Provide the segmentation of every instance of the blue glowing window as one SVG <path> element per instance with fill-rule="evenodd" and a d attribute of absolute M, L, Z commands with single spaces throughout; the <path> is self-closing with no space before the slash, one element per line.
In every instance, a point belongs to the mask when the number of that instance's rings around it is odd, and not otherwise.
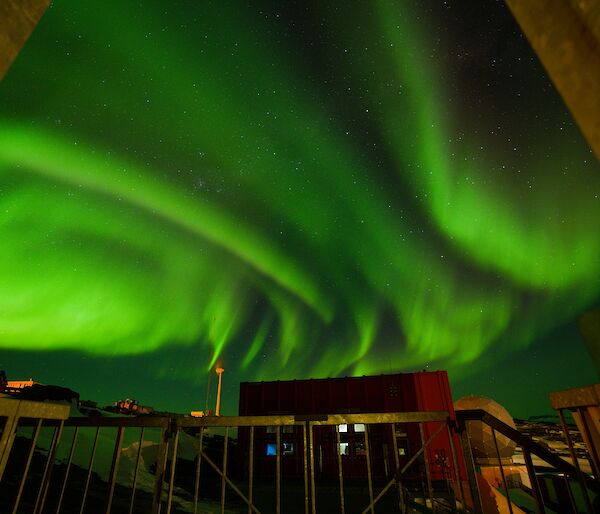
<path fill-rule="evenodd" d="M 277 448 L 275 443 L 268 443 L 266 446 L 266 455 L 269 456 L 276 456 L 277 454 Z"/>

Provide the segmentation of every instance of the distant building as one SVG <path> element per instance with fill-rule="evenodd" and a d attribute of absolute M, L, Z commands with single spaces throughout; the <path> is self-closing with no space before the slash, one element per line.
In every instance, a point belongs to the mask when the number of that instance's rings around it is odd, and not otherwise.
<path fill-rule="evenodd" d="M 7 394 L 20 392 L 23 389 L 27 387 L 31 387 L 34 385 L 40 385 L 40 382 L 35 381 L 31 378 L 28 380 L 7 380 L 6 372 L 4 370 L 0 370 L 0 393 L 7 393 Z"/>
<path fill-rule="evenodd" d="M 54 401 L 79 402 L 79 393 L 67 388 L 60 386 L 42 384 L 30 378 L 29 380 L 7 380 L 5 371 L 0 369 L 0 396 L 8 396 L 22 400 L 39 401 Z"/>
<path fill-rule="evenodd" d="M 448 411 L 450 419 L 455 419 L 452 399 L 446 371 L 386 375 L 268 382 L 248 382 L 240 384 L 239 415 L 292 415 L 304 417 L 333 414 Z M 395 468 L 392 437 L 396 437 L 401 468 L 421 446 L 421 434 L 417 423 L 396 424 L 393 436 L 390 424 L 369 426 L 372 474 L 374 478 L 386 478 Z M 361 424 L 340 425 L 340 450 L 344 477 L 349 479 L 367 477 L 365 438 L 365 426 Z M 338 477 L 338 462 L 336 433 L 334 426 L 314 426 L 315 473 L 317 478 L 334 479 Z M 303 474 L 303 429 L 297 426 L 281 427 L 281 467 L 283 476 L 300 478 Z M 276 427 L 256 428 L 254 434 L 254 472 L 257 477 L 274 477 L 276 462 Z M 454 466 L 447 431 L 443 430 L 427 449 L 430 474 L 433 480 L 443 480 L 453 473 Z M 240 449 L 247 454 L 249 437 L 248 429 L 241 428 L 239 434 Z M 439 423 L 424 423 L 425 439 L 439 427 Z M 455 436 L 454 444 L 460 463 L 462 459 L 459 440 Z"/>
<path fill-rule="evenodd" d="M 17 380 L 7 381 L 7 387 L 13 389 L 21 389 L 26 387 L 30 387 L 36 384 L 40 384 L 39 382 L 35 381 L 31 378 L 27 380 Z"/>

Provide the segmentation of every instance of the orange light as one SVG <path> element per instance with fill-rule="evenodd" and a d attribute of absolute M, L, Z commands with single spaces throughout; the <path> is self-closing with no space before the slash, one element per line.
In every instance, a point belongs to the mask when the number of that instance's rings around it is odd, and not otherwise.
<path fill-rule="evenodd" d="M 224 371 L 224 368 L 219 366 L 215 370 L 219 378 L 217 394 L 217 399 L 215 415 L 218 416 L 220 415 L 221 393 L 222 387 L 222 375 Z"/>

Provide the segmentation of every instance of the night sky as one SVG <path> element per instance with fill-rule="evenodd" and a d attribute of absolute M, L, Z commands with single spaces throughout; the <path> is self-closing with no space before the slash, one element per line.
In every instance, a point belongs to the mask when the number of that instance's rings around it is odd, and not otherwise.
<path fill-rule="evenodd" d="M 207 370 L 219 362 L 225 366 L 225 414 L 236 414 L 239 381 L 323 377 L 448 369 L 455 398 L 469 393 L 490 395 L 520 418 L 550 411 L 547 392 L 599 380 L 574 323 L 578 314 L 600 301 L 600 167 L 504 3 L 401 0 L 349 1 L 144 2 L 55 0 L 0 86 L 0 365 L 11 378 L 28 378 L 69 387 L 104 404 L 129 396 L 158 408 L 183 412 L 204 407 Z"/>

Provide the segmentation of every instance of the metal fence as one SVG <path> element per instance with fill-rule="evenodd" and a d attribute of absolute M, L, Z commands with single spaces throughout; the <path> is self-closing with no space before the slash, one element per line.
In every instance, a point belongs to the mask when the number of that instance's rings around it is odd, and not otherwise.
<path fill-rule="evenodd" d="M 476 470 L 468 434 L 468 424 L 474 422 L 484 423 L 491 432 L 493 444 L 496 454 L 496 466 L 499 473 L 499 489 L 503 491 L 504 509 L 511 514 L 516 511 L 519 506 L 543 514 L 547 512 L 557 512 L 563 514 L 598 513 L 600 498 L 600 482 L 597 476 L 589 475 L 582 471 L 575 457 L 567 429 L 565 434 L 573 459 L 574 464 L 569 463 L 547 447 L 535 441 L 483 410 L 456 411 L 458 430 L 461 435 L 463 446 L 469 448 L 468 457 L 466 461 L 475 512 L 485 512 L 485 500 L 477 481 Z M 527 486 L 511 487 L 507 470 L 516 466 L 506 464 L 499 451 L 498 434 L 503 435 L 515 444 L 518 455 L 522 456 L 524 471 L 520 473 L 528 482 Z M 518 493 L 524 489 L 531 493 L 529 497 L 524 497 Z M 563 427 L 567 428 L 563 419 Z"/>
<path fill-rule="evenodd" d="M 334 502 L 340 512 L 374 512 L 384 496 L 396 495 L 395 504 L 398 512 L 406 512 L 409 500 L 431 510 L 438 495 L 430 477 L 426 449 L 436 437 L 446 434 L 453 448 L 454 470 L 458 468 L 446 412 L 330 415 L 326 416 L 264 416 L 191 418 L 187 417 L 80 417 L 66 419 L 64 408 L 61 420 L 51 416 L 36 419 L 33 411 L 22 418 L 21 430 L 34 430 L 27 441 L 27 466 L 15 465 L 2 484 L 11 486 L 0 489 L 8 512 L 30 512 L 37 514 L 69 512 L 86 513 L 149 512 L 166 514 L 184 512 L 288 512 L 291 506 L 290 502 L 282 506 L 282 485 L 289 485 L 281 464 L 288 459 L 282 453 L 283 427 L 294 427 L 301 440 L 296 456 L 301 462 L 301 500 L 294 500 L 294 509 L 305 513 L 330 512 Z M 400 466 L 397 447 L 393 449 L 384 482 L 373 474 L 372 433 L 377 427 L 389 431 L 391 440 L 396 441 L 395 427 L 413 424 L 424 438 L 424 426 L 436 425 L 431 435 L 408 457 L 410 461 Z M 359 509 L 352 492 L 357 489 L 356 480 L 349 484 L 344 477 L 340 447 L 340 426 L 364 425 L 366 475 L 358 489 L 366 486 L 367 492 Z M 330 494 L 332 484 L 325 479 L 324 493 L 319 498 L 318 458 L 314 438 L 327 426 L 333 435 L 338 467 L 336 471 L 337 493 Z M 273 475 L 257 472 L 263 449 L 257 446 L 256 432 L 264 434 L 266 428 L 273 429 L 275 469 Z M 143 451 L 149 447 L 155 449 L 155 461 L 152 465 L 152 492 L 140 489 L 138 480 Z M 130 459 L 134 464 L 126 485 L 119 475 L 119 468 L 125 450 L 123 444 L 126 434 L 135 435 L 138 444 L 130 445 L 137 451 Z M 38 436 L 43 427 L 53 432 L 46 446 L 43 470 L 32 476 L 29 464 L 40 442 Z M 417 463 L 421 464 L 424 495 L 411 495 L 402 475 Z M 102 487 L 103 497 L 90 491 L 99 484 L 97 460 L 100 453 L 111 453 L 109 468 Z M 218 488 L 218 497 L 211 500 L 208 506 L 202 503 L 202 482 L 209 480 L 212 472 L 212 493 Z M 197 441 L 192 461 L 182 458 L 179 451 L 184 438 L 188 447 L 191 436 Z M 83 446 L 87 464 L 75 466 L 72 459 Z M 462 493 L 455 502 L 453 508 L 462 508 Z M 185 506 L 174 500 L 180 497 L 190 497 Z M 146 439 L 149 430 L 157 432 L 150 443 Z M 14 494 L 14 478 L 18 475 L 18 494 Z M 83 431 L 92 431 L 93 435 L 81 438 Z M 452 478 L 453 483 L 459 484 L 458 475 Z M 405 478 L 407 482 L 414 482 L 414 477 Z M 28 495 L 21 496 L 27 485 Z M 76 467 L 80 477 L 73 476 Z M 105 440 L 110 437 L 110 449 Z M 8 454 L 12 445 L 6 444 Z"/>
<path fill-rule="evenodd" d="M 322 427 L 331 427 L 331 431 L 335 436 L 333 443 L 337 460 L 337 511 L 346 513 L 346 484 L 343 470 L 340 433 L 341 426 L 364 426 L 364 459 L 366 466 L 366 474 L 364 478 L 368 491 L 368 499 L 359 512 L 375 512 L 376 505 L 386 494 L 398 491 L 397 512 L 406 512 L 407 493 L 402 483 L 404 473 L 422 459 L 427 495 L 420 498 L 423 508 L 431 508 L 439 497 L 432 484 L 426 449 L 441 434 L 447 437 L 452 453 L 451 479 L 453 490 L 458 491 L 458 501 L 452 500 L 451 510 L 461 509 L 464 502 L 460 477 L 455 473 L 459 469 L 454 439 L 451 433 L 447 412 L 412 412 L 407 413 L 356 414 L 341 414 L 318 416 L 267 416 L 200 418 L 182 418 L 177 421 L 177 430 L 192 429 L 197 431 L 202 441 L 205 428 L 219 426 L 225 429 L 225 447 L 221 468 L 202 451 L 197 462 L 194 498 L 194 507 L 198 498 L 198 485 L 200 481 L 200 461 L 204 458 L 221 478 L 221 513 L 225 507 L 225 487 L 230 487 L 246 505 L 248 513 L 260 512 L 253 499 L 257 456 L 261 456 L 263 448 L 255 446 L 255 430 L 260 427 L 273 427 L 275 441 L 274 504 L 274 513 L 284 512 L 281 502 L 282 479 L 286 477 L 282 470 L 282 427 L 296 427 L 301 434 L 302 460 L 303 512 L 315 514 L 320 508 L 317 495 L 319 484 L 316 476 L 318 467 L 317 448 L 322 448 L 315 443 L 315 431 Z M 228 476 L 227 444 L 228 432 L 231 428 L 242 429 L 247 427 L 247 440 L 238 451 L 246 450 L 245 469 L 247 495 Z M 373 459 L 370 432 L 376 427 L 388 431 L 392 442 L 392 456 L 386 474 L 386 480 L 380 490 L 376 492 L 372 469 Z M 401 466 L 396 441 L 396 425 L 416 424 L 421 438 L 421 446 L 408 458 L 408 462 Z M 175 470 L 171 468 L 167 506 L 167 513 L 170 508 Z M 424 424 L 436 425 L 429 437 L 425 440 Z M 327 505 L 322 512 L 330 512 L 333 501 L 328 501 Z"/>
<path fill-rule="evenodd" d="M 18 481 L 15 485 L 15 496 L 12 510 L 13 514 L 17 513 L 20 503 L 40 432 L 44 421 L 58 422 L 53 438 L 55 442 L 59 440 L 63 425 L 69 414 L 69 407 L 65 405 L 33 402 L 24 400 L 0 399 L 0 481 L 2 481 L 13 446 L 19 423 L 25 420 L 30 420 L 34 425 L 30 446 L 23 460 L 23 468 Z M 47 492 L 47 482 L 45 478 L 49 475 L 54 456 L 51 452 L 44 467 L 42 482 L 35 497 L 34 509 L 39 510 L 43 505 Z"/>
<path fill-rule="evenodd" d="M 537 512 L 592 512 L 600 489 L 597 481 L 535 442 L 481 410 L 457 412 L 458 425 L 444 412 L 429 412 L 295 416 L 288 415 L 198 418 L 149 416 L 137 417 L 68 417 L 68 406 L 0 399 L 0 421 L 1 432 L 0 512 L 44 514 L 147 513 L 157 514 L 210 513 L 295 513 L 340 512 L 344 514 L 386 512 L 484 512 L 485 500 L 478 484 L 478 469 L 472 455 L 467 426 L 474 420 L 490 425 L 494 438 L 500 432 L 521 447 L 530 486 L 532 505 Z M 571 502 L 559 503 L 545 484 L 546 478 L 533 467 L 532 455 L 542 460 L 558 472 L 553 476 L 564 477 Z M 508 513 L 519 503 L 499 453 L 498 466 L 501 478 L 498 489 L 503 492 Z M 411 448 L 400 448 L 399 441 L 409 432 L 414 435 Z M 436 454 L 441 447 L 450 449 L 447 455 Z M 353 452 L 349 452 L 350 439 L 356 443 Z M 352 426 L 353 433 L 343 432 Z"/>

